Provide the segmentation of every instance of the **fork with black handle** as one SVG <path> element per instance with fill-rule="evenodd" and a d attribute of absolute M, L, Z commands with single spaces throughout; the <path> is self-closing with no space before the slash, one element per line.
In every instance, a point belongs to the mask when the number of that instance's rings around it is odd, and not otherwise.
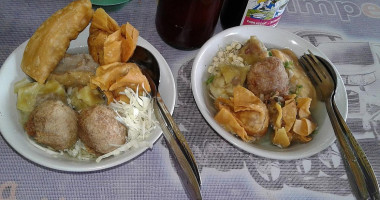
<path fill-rule="evenodd" d="M 350 184 L 357 198 L 362 199 L 380 199 L 378 183 L 372 169 L 364 152 L 353 136 L 351 132 L 336 106 L 334 98 L 337 80 L 337 77 L 335 72 L 331 65 L 327 61 L 320 57 L 315 56 L 309 51 L 309 55 L 306 54 L 299 59 L 300 63 L 320 93 L 322 98 L 321 100 L 325 102 L 327 111 L 335 133 L 342 150 L 341 153 L 344 161 Z"/>

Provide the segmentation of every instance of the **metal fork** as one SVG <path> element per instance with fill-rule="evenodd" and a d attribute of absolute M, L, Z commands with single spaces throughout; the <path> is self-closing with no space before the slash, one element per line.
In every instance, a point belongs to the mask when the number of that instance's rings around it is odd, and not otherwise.
<path fill-rule="evenodd" d="M 351 187 L 355 196 L 359 199 L 380 199 L 379 186 L 371 166 L 364 152 L 354 137 L 351 132 L 336 106 L 334 99 L 337 81 L 337 76 L 333 68 L 329 62 L 320 57 L 313 55 L 309 49 L 309 54 L 304 54 L 299 60 L 301 65 L 305 70 L 310 79 L 314 82 L 317 90 L 321 96 L 321 100 L 325 102 L 326 108 L 336 136 L 341 148 L 341 153 L 345 166 Z"/>

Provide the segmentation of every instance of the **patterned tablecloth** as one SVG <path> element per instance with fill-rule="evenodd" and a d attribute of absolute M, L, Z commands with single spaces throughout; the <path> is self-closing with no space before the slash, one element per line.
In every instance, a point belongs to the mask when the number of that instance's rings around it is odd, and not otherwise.
<path fill-rule="evenodd" d="M 200 113 L 195 103 L 190 86 L 190 78 L 192 63 L 197 51 L 180 51 L 165 44 L 157 34 L 155 26 L 156 1 L 140 0 L 133 0 L 129 3 L 107 8 L 109 14 L 119 23 L 130 22 L 140 31 L 140 35 L 157 48 L 167 61 L 173 73 L 177 86 L 177 98 L 174 116 L 190 146 L 198 163 L 202 179 L 202 194 L 205 199 L 352 199 L 353 197 L 336 143 L 316 155 L 303 159 L 288 161 L 273 160 L 260 157 L 245 152 L 235 147 L 218 135 L 206 122 Z M 380 81 L 376 79 L 380 74 L 380 0 L 349 0 L 345 1 L 313 0 L 292 0 L 288 5 L 284 15 L 277 27 L 288 30 L 311 42 L 327 55 L 337 67 L 345 83 L 349 103 L 347 123 L 366 153 L 378 178 L 380 178 L 380 147 L 379 142 L 380 120 Z M 131 161 L 109 169 L 94 172 L 80 173 L 70 173 L 49 169 L 36 164 L 16 153 L 3 137 L 0 137 L 0 199 L 188 199 L 173 165 L 173 161 L 162 136 L 152 148 Z M 53 1 L 45 0 L 2 0 L 0 4 L 0 63 L 2 64 L 11 52 L 31 36 L 39 25 L 53 13 L 67 4 L 68 0 Z M 215 33 L 222 31 L 219 22 Z"/>

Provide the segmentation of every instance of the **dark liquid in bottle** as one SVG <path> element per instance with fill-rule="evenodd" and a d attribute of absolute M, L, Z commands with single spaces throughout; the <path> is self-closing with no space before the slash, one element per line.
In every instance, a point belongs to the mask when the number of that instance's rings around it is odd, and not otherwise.
<path fill-rule="evenodd" d="M 212 36 L 218 19 L 223 0 L 159 0 L 156 16 L 156 28 L 161 38 L 168 44 L 178 49 L 189 50 L 199 48 Z"/>
<path fill-rule="evenodd" d="M 225 0 L 222 9 L 220 16 L 221 24 L 222 28 L 225 29 L 236 26 L 238 26 L 241 24 L 242 18 L 248 2 L 248 0 Z"/>

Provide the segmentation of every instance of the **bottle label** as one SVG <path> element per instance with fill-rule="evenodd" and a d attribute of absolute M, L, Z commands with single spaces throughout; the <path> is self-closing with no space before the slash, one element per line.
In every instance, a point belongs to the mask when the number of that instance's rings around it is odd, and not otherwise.
<path fill-rule="evenodd" d="M 249 0 L 247 4 L 247 6 L 241 22 L 241 25 L 259 25 L 272 26 L 276 26 L 285 10 L 287 4 L 289 0 Z"/>

